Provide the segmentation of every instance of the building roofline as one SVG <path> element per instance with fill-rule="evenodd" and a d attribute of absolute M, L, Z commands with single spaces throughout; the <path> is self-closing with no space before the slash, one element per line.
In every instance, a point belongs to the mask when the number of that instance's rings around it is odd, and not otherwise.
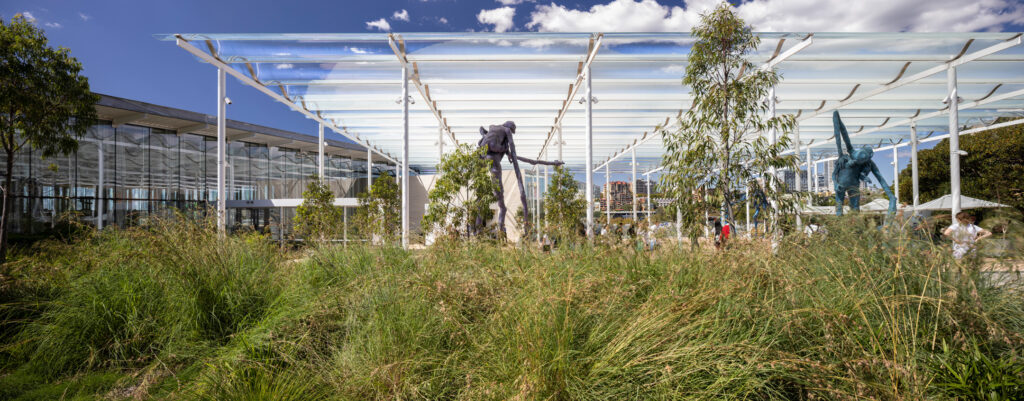
<path fill-rule="evenodd" d="M 96 93 L 100 98 L 96 105 L 159 117 L 169 118 L 202 124 L 216 125 L 216 116 L 192 111 L 163 106 L 141 101 L 103 94 Z M 311 135 L 304 134 L 235 120 L 227 119 L 226 124 L 228 129 L 308 143 L 316 145 L 317 138 Z M 365 147 L 354 143 L 330 139 L 324 139 L 328 146 L 353 151 L 367 152 Z"/>

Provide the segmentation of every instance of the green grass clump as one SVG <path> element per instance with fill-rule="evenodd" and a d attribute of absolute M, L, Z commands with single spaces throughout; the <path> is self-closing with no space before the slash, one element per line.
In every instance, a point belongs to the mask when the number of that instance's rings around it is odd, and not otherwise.
<path fill-rule="evenodd" d="M 896 232 L 874 229 L 855 218 L 828 221 L 828 237 L 787 237 L 774 254 L 766 243 L 737 241 L 725 251 L 667 247 L 652 253 L 608 245 L 565 247 L 548 254 L 481 243 L 446 244 L 411 253 L 394 248 L 318 247 L 297 252 L 281 251 L 257 235 L 219 239 L 206 225 L 177 222 L 136 230 L 107 232 L 65 246 L 47 245 L 9 265 L 11 279 L 3 291 L 4 330 L 0 384 L 3 399 L 50 391 L 57 385 L 105 398 L 216 399 L 833 399 L 1020 399 L 1024 387 L 1024 299 L 1020 280 L 993 280 L 949 259 L 949 251 Z M 84 384 L 100 373 L 111 378 L 101 386 Z M 55 256 L 76 252 L 75 259 Z"/>

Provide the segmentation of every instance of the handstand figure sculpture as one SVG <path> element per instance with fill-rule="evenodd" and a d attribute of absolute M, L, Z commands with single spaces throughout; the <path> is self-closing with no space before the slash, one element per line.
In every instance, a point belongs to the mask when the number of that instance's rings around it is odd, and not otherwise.
<path fill-rule="evenodd" d="M 517 155 L 512 137 L 516 130 L 515 122 L 508 121 L 501 125 L 490 125 L 488 129 L 480 127 L 482 137 L 477 145 L 486 148 L 486 154 L 481 157 L 492 161 L 490 171 L 499 188 L 495 193 L 499 207 L 498 220 L 498 227 L 503 235 L 506 231 L 504 222 L 507 210 L 504 200 L 502 181 L 502 171 L 501 162 L 503 158 L 507 156 L 514 169 L 520 192 L 520 197 L 523 205 L 524 221 L 530 221 L 527 210 L 526 194 L 518 161 L 522 161 L 535 165 L 539 164 L 553 166 L 563 165 L 563 161 L 556 161 L 552 162 L 529 159 Z"/>
<path fill-rule="evenodd" d="M 834 135 L 839 156 L 835 163 L 835 168 L 832 175 L 834 185 L 836 205 L 836 215 L 841 217 L 844 198 L 849 196 L 851 210 L 860 211 L 860 182 L 868 179 L 868 173 L 873 174 L 889 199 L 888 215 L 895 215 L 896 205 L 896 198 L 879 171 L 878 166 L 872 161 L 873 153 L 872 149 L 865 147 L 854 149 L 845 126 L 842 122 L 838 111 L 833 111 Z M 844 152 L 844 143 L 847 152 Z"/>

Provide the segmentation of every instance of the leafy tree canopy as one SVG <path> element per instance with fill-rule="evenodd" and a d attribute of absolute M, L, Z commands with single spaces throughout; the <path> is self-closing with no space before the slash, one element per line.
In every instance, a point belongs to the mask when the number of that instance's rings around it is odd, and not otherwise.
<path fill-rule="evenodd" d="M 14 155 L 25 146 L 32 147 L 45 157 L 72 152 L 77 149 L 78 140 L 97 120 L 94 104 L 100 99 L 90 91 L 88 79 L 80 74 L 82 67 L 66 48 L 51 48 L 43 31 L 21 15 L 17 15 L 7 23 L 0 19 L 0 144 L 6 156 L 6 168 L 4 172 L 2 219 L 0 223 L 0 264 L 6 259 L 8 202 L 11 194 L 6 189 L 11 188 Z"/>
<path fill-rule="evenodd" d="M 479 233 L 485 223 L 491 219 L 493 212 L 490 207 L 496 200 L 496 194 L 499 188 L 498 183 L 494 180 L 489 171 L 491 162 L 481 157 L 487 149 L 463 144 L 444 156 L 438 167 L 439 177 L 428 195 L 429 201 L 428 209 L 422 221 L 423 231 L 440 230 L 449 235 L 474 235 Z"/>
<path fill-rule="evenodd" d="M 968 153 L 961 157 L 961 193 L 966 196 L 1007 204 L 1024 213 L 1024 125 L 1014 125 L 960 137 L 960 148 Z M 932 149 L 918 151 L 919 169 L 919 194 L 921 203 L 935 199 L 950 193 L 949 139 L 943 139 Z M 912 196 L 912 184 L 911 169 L 909 165 L 900 172 L 900 192 L 909 200 Z"/>
<path fill-rule="evenodd" d="M 323 242 L 335 238 L 342 232 L 343 222 L 343 209 L 333 204 L 335 198 L 333 193 L 324 182 L 314 175 L 303 194 L 303 203 L 297 207 L 294 219 L 296 233 L 309 241 Z"/>
<path fill-rule="evenodd" d="M 678 131 L 664 133 L 666 152 L 662 162 L 667 171 L 662 177 L 663 187 L 669 196 L 679 200 L 684 224 L 692 227 L 702 220 L 705 212 L 725 208 L 729 216 L 736 216 L 732 209 L 737 200 L 737 190 L 747 185 L 752 193 L 762 193 L 780 209 L 786 209 L 793 202 L 780 196 L 784 191 L 784 183 L 771 173 L 772 169 L 795 168 L 795 157 L 781 155 L 792 145 L 787 135 L 795 123 L 791 114 L 768 118 L 771 88 L 779 82 L 779 75 L 772 69 L 759 69 L 743 56 L 757 49 L 759 40 L 728 3 L 722 3 L 717 8 L 701 16 L 701 23 L 693 28 L 692 33 L 696 40 L 690 52 L 683 84 L 691 89 L 694 101 L 690 109 L 680 118 Z M 765 134 L 774 129 L 780 138 L 773 144 Z"/>
<path fill-rule="evenodd" d="M 368 238 L 377 238 L 389 242 L 397 238 L 400 233 L 400 213 L 401 207 L 400 190 L 394 177 L 389 172 L 383 172 L 372 184 L 368 192 L 359 193 L 359 206 L 356 212 L 355 221 L 361 233 Z"/>
<path fill-rule="evenodd" d="M 545 218 L 548 226 L 560 234 L 573 234 L 579 232 L 583 226 L 586 209 L 586 202 L 577 186 L 574 178 L 564 166 L 556 166 L 545 195 L 544 204 Z"/>

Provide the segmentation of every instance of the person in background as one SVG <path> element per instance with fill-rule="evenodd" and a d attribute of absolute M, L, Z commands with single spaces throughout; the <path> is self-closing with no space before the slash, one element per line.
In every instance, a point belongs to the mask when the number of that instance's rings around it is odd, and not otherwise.
<path fill-rule="evenodd" d="M 990 231 L 984 229 L 974 224 L 976 217 L 964 211 L 962 211 L 956 214 L 956 222 L 944 230 L 943 235 L 950 238 L 953 242 L 952 247 L 953 256 L 959 260 L 968 255 L 974 256 L 976 253 L 976 242 L 992 235 Z"/>
<path fill-rule="evenodd" d="M 721 249 L 724 241 L 722 236 L 723 234 L 723 228 L 721 220 L 718 218 L 714 218 L 714 242 L 716 249 Z"/>
<path fill-rule="evenodd" d="M 812 237 L 816 234 L 826 234 L 827 230 L 819 224 L 817 217 L 811 217 L 808 224 L 804 227 L 804 232 L 808 237 Z"/>

